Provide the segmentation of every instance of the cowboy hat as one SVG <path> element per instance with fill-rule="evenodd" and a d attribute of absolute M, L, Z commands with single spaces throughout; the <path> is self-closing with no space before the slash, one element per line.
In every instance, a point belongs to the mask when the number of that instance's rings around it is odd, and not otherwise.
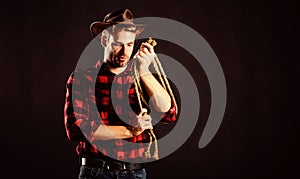
<path fill-rule="evenodd" d="M 119 24 L 131 26 L 135 28 L 135 32 L 137 36 L 141 34 L 144 30 L 146 26 L 147 25 L 139 24 L 135 24 L 133 21 L 133 16 L 132 12 L 128 9 L 121 9 L 114 12 L 112 12 L 106 15 L 102 22 L 98 21 L 93 22 L 90 26 L 90 30 L 93 37 L 97 36 L 100 33 L 105 29 L 110 27 L 111 26 Z"/>

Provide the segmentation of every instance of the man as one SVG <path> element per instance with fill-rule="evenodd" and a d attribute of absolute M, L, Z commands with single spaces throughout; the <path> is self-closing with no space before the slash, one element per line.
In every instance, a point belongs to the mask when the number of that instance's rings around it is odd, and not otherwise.
<path fill-rule="evenodd" d="M 167 91 L 150 71 L 149 67 L 153 62 L 156 57 L 153 47 L 150 43 L 142 43 L 138 51 L 133 57 L 137 65 L 135 71 L 139 75 L 138 79 L 134 79 L 132 66 L 130 58 L 133 54 L 134 44 L 136 37 L 142 33 L 146 26 L 133 23 L 133 15 L 131 11 L 127 9 L 122 9 L 105 16 L 103 22 L 95 22 L 91 24 L 90 29 L 93 36 L 99 38 L 104 49 L 104 53 L 103 64 L 99 61 L 95 67 L 87 69 L 81 69 L 73 73 L 68 80 L 65 108 L 65 122 L 68 138 L 79 142 L 76 149 L 80 159 L 80 169 L 79 178 L 146 178 L 146 172 L 143 163 L 149 156 L 144 154 L 151 151 L 148 142 L 156 138 L 151 132 L 153 128 L 152 121 L 153 114 L 160 114 L 160 118 L 155 120 L 166 122 L 172 122 L 176 120 L 176 107 L 175 100 Z M 143 100 L 139 99 L 141 94 Z M 149 105 L 147 101 L 151 101 Z"/>

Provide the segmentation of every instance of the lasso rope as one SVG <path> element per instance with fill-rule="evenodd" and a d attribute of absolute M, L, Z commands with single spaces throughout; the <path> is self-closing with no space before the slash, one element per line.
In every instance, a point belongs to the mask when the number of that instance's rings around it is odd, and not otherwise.
<path fill-rule="evenodd" d="M 141 112 L 143 107 L 142 105 L 142 101 L 147 107 L 149 106 L 145 99 L 143 91 L 141 86 L 140 79 L 140 74 L 138 73 L 137 66 L 137 61 L 135 58 L 133 62 L 132 61 L 131 71 L 134 83 L 140 109 Z M 159 60 L 156 56 L 153 62 L 153 66 L 156 73 L 157 73 L 162 86 L 170 94 L 172 99 L 175 104 L 176 113 L 177 115 L 178 110 L 176 100 L 175 100 L 173 92 L 168 81 L 165 73 L 161 64 Z M 159 159 L 158 150 L 158 145 L 156 136 L 153 130 L 154 129 L 149 129 L 149 133 L 150 142 L 147 150 L 145 153 L 145 157 L 147 158 L 151 158 L 151 153 L 150 151 L 152 143 L 154 142 L 155 146 L 154 151 L 152 158 L 157 159 L 155 160 Z M 151 44 L 153 47 L 157 45 L 157 42 L 151 38 L 147 39 L 147 43 Z"/>

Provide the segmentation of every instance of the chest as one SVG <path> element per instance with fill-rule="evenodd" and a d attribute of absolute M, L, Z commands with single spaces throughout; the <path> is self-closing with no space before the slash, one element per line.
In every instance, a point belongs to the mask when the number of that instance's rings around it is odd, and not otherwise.
<path fill-rule="evenodd" d="M 117 76 L 119 75 L 113 76 L 109 76 L 100 75 L 97 79 L 95 87 L 95 95 L 97 99 L 104 98 L 113 98 L 117 99 L 122 100 L 127 98 L 135 92 L 134 87 L 133 78 L 129 75 L 123 75 Z"/>

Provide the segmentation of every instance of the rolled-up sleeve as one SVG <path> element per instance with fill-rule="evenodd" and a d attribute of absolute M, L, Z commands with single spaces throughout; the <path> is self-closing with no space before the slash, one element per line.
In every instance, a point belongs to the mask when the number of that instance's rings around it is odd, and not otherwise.
<path fill-rule="evenodd" d="M 174 98 L 171 97 L 171 106 L 169 110 L 161 115 L 161 119 L 160 122 L 165 123 L 171 123 L 177 120 L 179 116 L 180 110 L 180 96 L 178 90 L 174 84 L 169 80 L 168 80 L 173 93 Z"/>
<path fill-rule="evenodd" d="M 177 120 L 177 107 L 176 107 L 174 99 L 171 99 L 171 108 L 168 110 L 170 111 L 168 111 L 162 115 L 161 120 L 160 122 L 167 123 L 171 123 Z"/>

